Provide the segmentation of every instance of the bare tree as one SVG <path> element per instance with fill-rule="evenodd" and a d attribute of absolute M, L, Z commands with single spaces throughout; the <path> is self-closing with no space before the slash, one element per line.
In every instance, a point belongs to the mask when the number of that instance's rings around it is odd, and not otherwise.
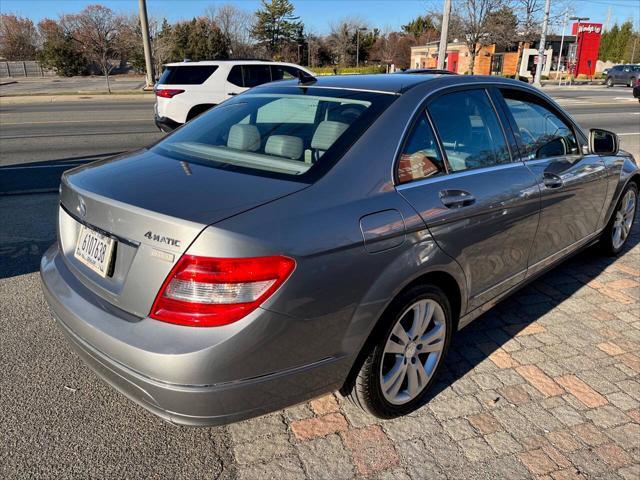
<path fill-rule="evenodd" d="M 116 14 L 110 9 L 101 5 L 90 5 L 79 13 L 63 16 L 61 22 L 64 27 L 79 45 L 83 53 L 88 60 L 98 65 L 105 78 L 107 90 L 111 93 L 109 77 L 110 73 L 119 63 L 131 46 L 127 40 L 131 35 L 123 35 L 126 23 L 122 17 Z"/>
<path fill-rule="evenodd" d="M 231 47 L 230 58 L 244 58 L 254 56 L 256 52 L 256 48 L 251 35 L 251 31 L 253 23 L 253 14 L 232 4 L 224 4 L 218 7 L 213 5 L 208 7 L 206 11 L 207 18 L 218 27 L 221 31 L 229 40 Z"/>
<path fill-rule="evenodd" d="M 492 25 L 488 18 L 497 11 L 505 4 L 504 0 L 463 0 L 457 4 L 457 10 L 453 16 L 458 16 L 460 23 L 461 35 L 469 51 L 470 57 L 469 73 L 474 73 L 475 59 L 481 48 L 491 43 L 491 34 Z"/>
<path fill-rule="evenodd" d="M 30 19 L 21 17 L 11 14 L 2 14 L 0 17 L 0 56 L 8 60 L 33 60 L 35 57 L 39 38 L 37 29 Z"/>
<path fill-rule="evenodd" d="M 334 63 L 345 66 L 355 63 L 351 57 L 355 58 L 356 46 L 356 33 L 359 28 L 367 27 L 366 22 L 362 19 L 355 16 L 343 18 L 336 22 L 330 23 L 330 33 L 326 38 L 326 42 L 332 52 L 334 59 Z"/>

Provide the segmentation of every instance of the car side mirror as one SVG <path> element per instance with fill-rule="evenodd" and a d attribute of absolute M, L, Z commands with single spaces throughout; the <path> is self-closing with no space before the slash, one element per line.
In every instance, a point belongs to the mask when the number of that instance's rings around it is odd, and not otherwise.
<path fill-rule="evenodd" d="M 591 153 L 599 155 L 614 155 L 618 153 L 619 147 L 619 141 L 618 136 L 614 133 L 606 130 L 598 129 L 591 129 L 589 137 L 589 146 Z"/>

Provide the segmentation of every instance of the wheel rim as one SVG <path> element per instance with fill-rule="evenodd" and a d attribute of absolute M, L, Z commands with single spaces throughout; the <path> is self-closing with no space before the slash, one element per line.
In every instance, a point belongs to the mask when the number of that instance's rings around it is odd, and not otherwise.
<path fill-rule="evenodd" d="M 418 397 L 426 387 L 433 375 L 444 350 L 446 335 L 446 324 L 444 310 L 435 300 L 425 299 L 416 302 L 403 312 L 393 329 L 385 345 L 380 370 L 380 385 L 384 398 L 389 402 L 396 405 L 404 404 Z"/>
<path fill-rule="evenodd" d="M 636 195 L 633 190 L 629 189 L 623 198 L 618 209 L 615 214 L 615 218 L 612 233 L 612 244 L 615 249 L 617 249 L 621 247 L 629 236 L 634 219 L 636 204 Z"/>

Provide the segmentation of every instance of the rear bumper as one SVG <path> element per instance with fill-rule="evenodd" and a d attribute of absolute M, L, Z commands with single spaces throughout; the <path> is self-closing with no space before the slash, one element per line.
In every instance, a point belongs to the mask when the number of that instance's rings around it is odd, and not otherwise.
<path fill-rule="evenodd" d="M 241 378 L 206 384 L 194 384 L 187 382 L 166 381 L 156 375 L 152 377 L 124 363 L 116 355 L 132 345 L 122 346 L 119 338 L 106 337 L 106 333 L 100 332 L 101 346 L 112 349 L 107 352 L 88 339 L 97 325 L 106 324 L 130 328 L 131 320 L 125 320 L 112 310 L 87 297 L 88 293 L 80 291 L 66 275 L 70 275 L 55 245 L 44 254 L 41 264 L 41 277 L 45 297 L 59 326 L 81 358 L 104 380 L 129 398 L 153 413 L 175 424 L 204 426 L 225 424 L 259 415 L 301 402 L 340 387 L 350 363 L 346 357 L 332 357 L 310 364 L 293 366 L 272 373 Z M 206 349 L 205 356 L 202 350 L 177 354 L 163 354 L 139 351 L 140 358 L 151 355 L 169 371 L 180 370 L 191 363 L 196 371 L 207 367 L 214 371 L 217 363 L 224 363 L 225 348 L 235 340 L 230 338 L 221 345 Z M 216 349 L 219 349 L 220 362 L 216 362 Z M 232 337 L 247 333 L 240 329 Z M 184 371 L 185 379 L 194 373 Z M 180 350 L 176 344 L 169 350 Z M 91 322 L 96 316 L 100 317 L 99 321 Z"/>
<path fill-rule="evenodd" d="M 183 124 L 178 123 L 167 117 L 163 117 L 156 115 L 154 119 L 156 125 L 161 131 L 169 133 Z"/>

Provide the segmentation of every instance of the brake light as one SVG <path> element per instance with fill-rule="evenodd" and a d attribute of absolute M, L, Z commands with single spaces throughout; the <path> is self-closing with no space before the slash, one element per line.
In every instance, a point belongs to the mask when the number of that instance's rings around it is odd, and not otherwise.
<path fill-rule="evenodd" d="M 157 90 L 156 91 L 156 96 L 164 98 L 173 98 L 174 96 L 184 92 L 186 90 L 180 89 L 159 89 Z"/>
<path fill-rule="evenodd" d="M 295 267 L 295 261 L 289 257 L 279 256 L 244 258 L 215 258 L 183 255 L 165 280 L 152 306 L 150 317 L 160 321 L 189 326 L 211 327 L 225 325 L 240 320 L 258 307 L 278 289 L 290 275 Z"/>

